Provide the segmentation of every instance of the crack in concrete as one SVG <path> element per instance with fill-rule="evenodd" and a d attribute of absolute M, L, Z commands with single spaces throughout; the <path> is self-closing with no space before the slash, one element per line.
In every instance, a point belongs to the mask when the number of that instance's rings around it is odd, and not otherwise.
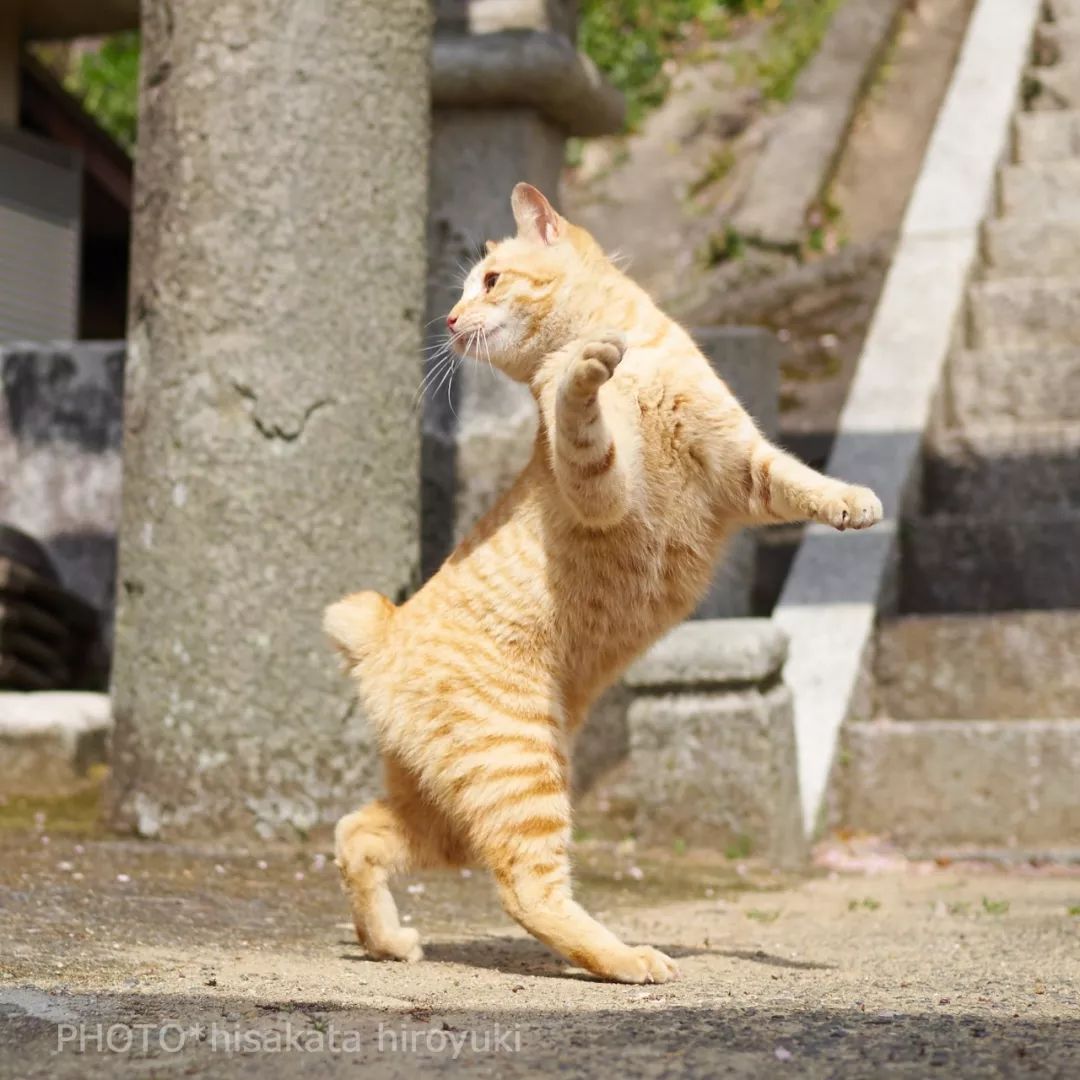
<path fill-rule="evenodd" d="M 233 379 L 233 387 L 241 396 L 252 403 L 251 418 L 256 430 L 266 439 L 293 442 L 301 438 L 312 416 L 321 409 L 336 404 L 336 399 L 332 397 L 319 398 L 308 406 L 304 411 L 297 428 L 287 428 L 278 423 L 268 423 L 259 417 L 257 410 L 258 406 L 258 394 L 249 386 Z"/>

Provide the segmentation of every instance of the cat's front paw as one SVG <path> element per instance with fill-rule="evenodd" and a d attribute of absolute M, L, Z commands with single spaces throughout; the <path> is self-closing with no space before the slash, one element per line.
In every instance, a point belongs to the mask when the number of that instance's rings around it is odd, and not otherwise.
<path fill-rule="evenodd" d="M 880 500 L 872 490 L 866 487 L 848 485 L 840 490 L 836 496 L 825 501 L 819 509 L 817 516 L 818 520 L 839 530 L 868 528 L 879 522 L 884 514 Z"/>
<path fill-rule="evenodd" d="M 679 976 L 678 965 L 667 955 L 650 946 L 626 947 L 623 953 L 611 963 L 610 968 L 603 974 L 615 981 L 632 984 L 653 983 L 658 984 L 676 980 Z"/>
<path fill-rule="evenodd" d="M 563 385 L 564 392 L 579 398 L 584 398 L 595 394 L 599 387 L 609 380 L 622 359 L 626 349 L 625 335 L 618 331 L 608 331 L 584 343 L 569 365 Z"/>

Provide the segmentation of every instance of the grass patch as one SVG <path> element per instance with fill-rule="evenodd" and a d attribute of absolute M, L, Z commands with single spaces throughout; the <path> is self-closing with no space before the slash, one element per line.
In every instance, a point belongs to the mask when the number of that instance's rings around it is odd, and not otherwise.
<path fill-rule="evenodd" d="M 732 18 L 767 10 L 775 5 L 775 0 L 582 0 L 578 44 L 626 97 L 628 127 L 635 129 L 649 110 L 662 102 L 669 88 L 669 77 L 664 67 L 668 60 L 704 41 L 721 39 L 729 35 Z"/>
<path fill-rule="evenodd" d="M 1010 902 L 1006 900 L 993 900 L 984 896 L 982 899 L 982 906 L 984 911 L 988 914 L 998 916 L 1003 915 L 1008 913 L 1010 906 Z"/>
<path fill-rule="evenodd" d="M 65 833 L 91 833 L 101 828 L 103 786 L 108 771 L 105 765 L 91 767 L 87 780 L 68 793 L 58 796 L 11 796 L 0 802 L 0 829 L 20 829 L 43 828 L 46 832 Z"/>
<path fill-rule="evenodd" d="M 753 843 L 751 837 L 744 835 L 740 835 L 731 843 L 725 848 L 725 857 L 729 860 L 737 860 L 749 858 L 752 854 L 753 850 Z"/>
<path fill-rule="evenodd" d="M 765 44 L 758 54 L 743 53 L 740 59 L 741 74 L 745 81 L 757 83 L 766 98 L 783 102 L 789 101 L 800 72 L 819 47 L 833 15 L 843 0 L 774 0 L 761 6 L 764 11 L 775 14 L 775 20 L 767 35 Z"/>
<path fill-rule="evenodd" d="M 780 917 L 781 911 L 778 909 L 763 909 L 753 908 L 746 911 L 746 917 L 755 921 L 768 924 L 774 922 Z"/>
<path fill-rule="evenodd" d="M 881 902 L 871 897 L 867 897 L 862 899 L 853 899 L 848 902 L 848 911 L 864 910 L 871 911 L 879 910 L 881 906 Z"/>

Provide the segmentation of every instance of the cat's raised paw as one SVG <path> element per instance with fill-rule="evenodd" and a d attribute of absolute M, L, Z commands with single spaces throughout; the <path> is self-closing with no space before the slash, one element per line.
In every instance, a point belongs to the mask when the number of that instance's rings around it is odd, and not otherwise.
<path fill-rule="evenodd" d="M 850 485 L 841 490 L 837 497 L 827 500 L 821 507 L 818 514 L 818 520 L 839 530 L 868 528 L 879 522 L 884 514 L 880 500 L 872 490 L 866 487 Z"/>
<path fill-rule="evenodd" d="M 567 373 L 566 390 L 579 396 L 589 396 L 612 377 L 625 352 L 626 346 L 625 335 L 619 331 L 607 331 L 581 344 L 580 350 L 571 363 Z"/>

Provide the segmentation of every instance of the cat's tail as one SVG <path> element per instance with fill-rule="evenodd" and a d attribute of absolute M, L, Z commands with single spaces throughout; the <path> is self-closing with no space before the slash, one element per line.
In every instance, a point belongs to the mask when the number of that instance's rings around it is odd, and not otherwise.
<path fill-rule="evenodd" d="M 323 629 L 333 644 L 350 664 L 359 663 L 372 654 L 383 642 L 396 608 L 385 596 L 373 591 L 367 591 L 352 594 L 329 606 L 324 613 Z"/>

